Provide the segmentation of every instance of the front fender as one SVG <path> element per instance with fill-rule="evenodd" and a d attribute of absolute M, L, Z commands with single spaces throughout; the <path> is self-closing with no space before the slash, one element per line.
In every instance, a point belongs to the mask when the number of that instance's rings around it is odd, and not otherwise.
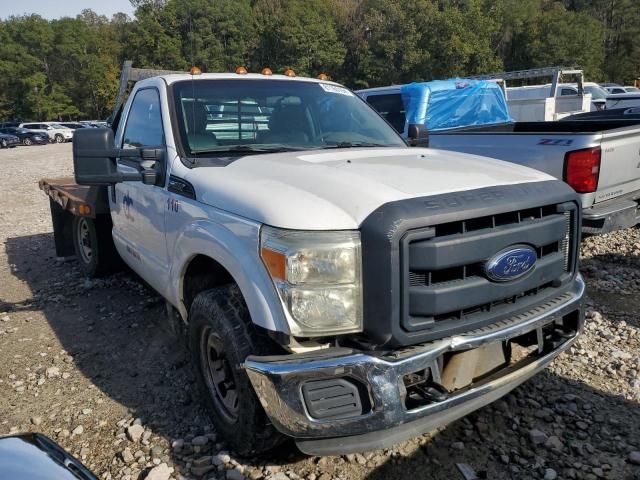
<path fill-rule="evenodd" d="M 184 275 L 191 260 L 198 255 L 208 256 L 224 267 L 231 275 L 239 286 L 250 313 L 253 323 L 269 330 L 286 333 L 290 332 L 283 308 L 274 286 L 259 256 L 259 235 L 260 225 L 219 212 L 224 218 L 219 223 L 206 219 L 199 219 L 183 228 L 176 239 L 173 250 L 171 272 L 171 296 L 170 301 L 180 312 L 182 318 L 187 319 L 187 311 L 183 297 Z"/>

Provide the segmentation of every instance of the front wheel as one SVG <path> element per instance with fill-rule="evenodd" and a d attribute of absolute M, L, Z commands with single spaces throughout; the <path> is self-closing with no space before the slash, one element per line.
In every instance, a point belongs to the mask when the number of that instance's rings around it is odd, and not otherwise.
<path fill-rule="evenodd" d="M 3 149 L 8 147 L 7 141 L 3 139 L 0 142 L 0 147 L 3 148 Z"/>
<path fill-rule="evenodd" d="M 216 428 L 241 456 L 268 451 L 281 443 L 284 438 L 272 425 L 262 407 L 241 364 L 250 354 L 265 355 L 276 353 L 278 349 L 268 337 L 260 334 L 252 323 L 240 291 L 237 286 L 231 285 L 204 291 L 197 295 L 192 304 L 189 315 L 189 344 L 199 383 L 208 405 L 212 420 Z"/>
<path fill-rule="evenodd" d="M 32 141 L 29 137 L 25 137 L 23 140 L 23 145 L 28 146 L 32 145 L 33 142 Z"/>
<path fill-rule="evenodd" d="M 64 138 L 62 134 L 56 134 L 55 137 L 55 142 L 58 143 L 62 143 L 64 142 Z"/>

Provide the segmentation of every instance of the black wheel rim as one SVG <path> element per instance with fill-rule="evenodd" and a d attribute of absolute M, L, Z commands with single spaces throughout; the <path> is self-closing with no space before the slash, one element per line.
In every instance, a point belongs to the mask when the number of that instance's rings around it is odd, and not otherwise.
<path fill-rule="evenodd" d="M 215 333 L 211 327 L 205 327 L 202 332 L 200 349 L 201 363 L 201 367 L 209 394 L 213 401 L 217 411 L 227 423 L 235 423 L 238 417 L 239 407 L 239 399 L 234 372 L 227 358 L 221 338 Z"/>

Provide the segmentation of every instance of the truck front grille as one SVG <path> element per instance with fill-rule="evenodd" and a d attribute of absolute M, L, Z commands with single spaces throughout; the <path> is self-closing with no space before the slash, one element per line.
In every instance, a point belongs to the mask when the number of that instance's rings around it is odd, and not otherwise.
<path fill-rule="evenodd" d="M 572 277 L 572 237 L 575 233 L 574 204 L 564 203 L 537 207 L 451 222 L 407 231 L 400 241 L 401 282 L 400 321 L 402 329 L 409 334 L 419 334 L 422 339 L 433 339 L 483 326 L 541 301 L 549 296 L 558 294 L 558 288 Z M 526 245 L 535 249 L 537 259 L 535 267 L 523 277 L 508 282 L 496 282 L 489 279 L 485 272 L 485 266 L 488 260 L 501 251 L 516 245 Z"/>
<path fill-rule="evenodd" d="M 368 215 L 361 223 L 364 329 L 361 340 L 375 348 L 404 347 L 478 329 L 514 318 L 566 293 L 575 279 L 580 232 L 576 227 L 581 221 L 580 201 L 576 193 L 562 181 L 544 181 L 505 185 L 393 201 L 382 205 Z M 491 280 L 486 272 L 487 262 L 510 249 L 524 246 L 535 251 L 535 267 L 519 278 L 500 281 Z"/>

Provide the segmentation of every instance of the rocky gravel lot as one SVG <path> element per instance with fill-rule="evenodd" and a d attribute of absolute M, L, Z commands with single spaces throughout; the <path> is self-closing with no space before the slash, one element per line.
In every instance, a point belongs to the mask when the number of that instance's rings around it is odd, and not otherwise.
<path fill-rule="evenodd" d="M 268 456 L 242 459 L 230 452 L 208 421 L 183 350 L 163 322 L 164 302 L 129 272 L 98 280 L 85 280 L 73 260 L 56 260 L 47 198 L 37 189 L 37 179 L 71 174 L 71 148 L 68 144 L 0 150 L 0 396 L 0 434 L 37 430 L 55 439 L 103 479 L 270 479 L 274 480 L 387 479 L 462 479 L 464 467 L 481 479 L 640 479 L 640 229 L 630 229 L 605 236 L 586 238 L 582 248 L 582 271 L 588 281 L 588 322 L 581 340 L 544 372 L 503 399 L 439 431 L 399 445 L 393 449 L 340 457 L 305 457 L 290 443 Z"/>

